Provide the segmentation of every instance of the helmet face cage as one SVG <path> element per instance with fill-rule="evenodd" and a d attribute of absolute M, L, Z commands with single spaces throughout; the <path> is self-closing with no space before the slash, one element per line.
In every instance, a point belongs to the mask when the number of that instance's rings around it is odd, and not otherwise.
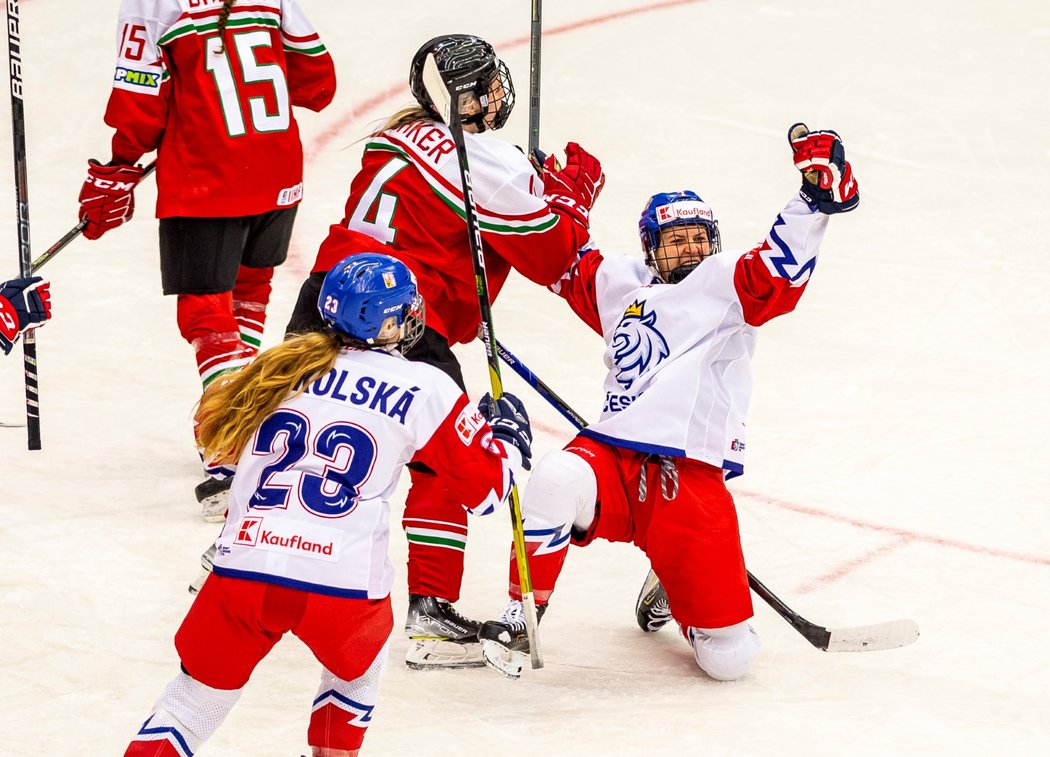
<path fill-rule="evenodd" d="M 717 221 L 712 210 L 695 192 L 684 190 L 679 192 L 660 193 L 653 196 L 647 201 L 639 220 L 639 234 L 646 262 L 659 278 L 664 279 L 656 263 L 655 254 L 660 244 L 661 230 L 678 226 L 701 226 L 707 230 L 711 256 L 722 251 Z M 666 283 L 677 283 L 695 268 L 699 263 L 690 263 L 669 272 Z"/>
<path fill-rule="evenodd" d="M 489 128 L 498 129 L 505 125 L 513 108 L 515 99 L 513 83 L 508 68 L 496 55 L 491 45 L 474 35 L 445 35 L 431 40 L 421 47 L 414 56 L 410 72 L 410 88 L 417 101 L 432 118 L 441 121 L 441 117 L 427 93 L 422 80 L 423 65 L 428 54 L 433 54 L 443 80 L 450 90 L 458 94 L 457 108 L 463 124 L 473 124 L 479 133 Z M 485 119 L 491 113 L 491 126 Z"/>
<path fill-rule="evenodd" d="M 418 313 L 417 320 L 422 320 L 422 312 L 416 301 L 421 302 L 414 276 L 403 263 L 389 256 L 377 253 L 358 253 L 344 259 L 329 271 L 322 285 L 318 301 L 318 309 L 322 317 L 334 331 L 353 340 L 370 345 L 375 344 L 386 320 L 394 316 L 399 327 L 403 327 L 413 311 Z"/>

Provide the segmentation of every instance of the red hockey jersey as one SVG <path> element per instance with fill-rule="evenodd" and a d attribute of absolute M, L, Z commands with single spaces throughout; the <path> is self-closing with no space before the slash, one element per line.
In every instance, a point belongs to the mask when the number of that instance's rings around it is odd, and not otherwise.
<path fill-rule="evenodd" d="M 462 186 L 452 134 L 444 124 L 417 120 L 375 136 L 367 143 L 360 172 L 353 178 L 342 224 L 332 226 L 328 237 L 321 246 L 313 271 L 327 271 L 347 255 L 360 251 L 360 231 L 380 243 L 369 248 L 401 259 L 415 274 L 427 308 L 427 325 L 447 337 L 451 345 L 474 340 L 480 321 L 477 290 L 466 225 Z M 580 247 L 588 241 L 588 231 L 543 200 L 543 183 L 519 149 L 494 137 L 463 134 L 471 171 L 473 195 L 482 236 L 490 298 L 495 299 L 513 268 L 539 285 L 550 286 L 569 268 Z"/>
<path fill-rule="evenodd" d="M 302 196 L 303 151 L 292 105 L 319 111 L 331 102 L 336 88 L 334 65 L 321 40 L 295 0 L 240 0 L 232 6 L 222 40 L 216 33 L 222 0 L 122 0 L 117 34 L 118 50 L 113 86 L 104 120 L 116 130 L 112 143 L 113 161 L 132 165 L 146 153 L 157 150 L 158 217 L 228 217 L 253 215 L 297 204 Z"/>

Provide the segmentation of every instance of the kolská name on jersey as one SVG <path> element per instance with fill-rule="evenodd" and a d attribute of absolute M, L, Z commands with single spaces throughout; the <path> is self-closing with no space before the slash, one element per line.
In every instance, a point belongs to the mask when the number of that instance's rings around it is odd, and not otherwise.
<path fill-rule="evenodd" d="M 349 394 L 345 394 L 343 389 L 349 375 L 347 370 L 332 369 L 323 377 L 315 381 L 305 390 L 306 394 L 319 397 L 327 397 L 378 412 L 398 421 L 403 425 L 407 425 L 406 417 L 419 388 L 414 386 L 407 390 L 369 376 L 360 376 L 357 380 Z"/>

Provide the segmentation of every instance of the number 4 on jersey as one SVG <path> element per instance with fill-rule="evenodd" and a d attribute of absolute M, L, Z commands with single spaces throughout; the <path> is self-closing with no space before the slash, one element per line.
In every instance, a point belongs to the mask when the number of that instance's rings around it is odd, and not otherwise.
<path fill-rule="evenodd" d="M 348 228 L 363 233 L 385 244 L 393 244 L 396 234 L 393 218 L 398 202 L 398 196 L 383 192 L 384 185 L 409 164 L 405 159 L 395 157 L 380 169 L 362 195 L 349 220 Z"/>

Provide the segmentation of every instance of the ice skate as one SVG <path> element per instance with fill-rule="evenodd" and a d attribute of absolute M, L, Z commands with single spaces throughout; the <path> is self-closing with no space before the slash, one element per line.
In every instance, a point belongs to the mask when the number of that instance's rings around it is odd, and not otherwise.
<path fill-rule="evenodd" d="M 485 621 L 477 634 L 482 646 L 484 663 L 508 677 L 515 679 L 520 677 L 523 669 L 529 661 L 531 649 L 526 629 L 525 615 L 522 600 L 510 600 L 499 621 Z M 546 609 L 546 605 L 536 605 L 537 623 L 541 619 Z"/>
<path fill-rule="evenodd" d="M 642 631 L 649 633 L 658 631 L 672 619 L 667 596 L 663 586 L 654 572 L 650 570 L 644 582 L 636 603 L 636 620 Z"/>
<path fill-rule="evenodd" d="M 228 507 L 229 490 L 232 484 L 233 478 L 217 479 L 210 477 L 195 487 L 195 495 L 202 508 L 202 517 L 205 522 L 222 522 L 225 518 Z"/>
<path fill-rule="evenodd" d="M 188 591 L 192 596 L 197 594 L 212 571 L 214 558 L 216 551 L 216 546 L 214 542 L 201 556 L 201 565 L 202 569 L 198 576 L 189 584 Z"/>
<path fill-rule="evenodd" d="M 449 601 L 432 596 L 410 595 L 408 613 L 405 629 L 410 641 L 406 657 L 406 666 L 418 670 L 427 669 L 481 667 L 484 663 L 481 652 L 481 645 L 477 637 L 479 623 L 462 616 Z"/>

